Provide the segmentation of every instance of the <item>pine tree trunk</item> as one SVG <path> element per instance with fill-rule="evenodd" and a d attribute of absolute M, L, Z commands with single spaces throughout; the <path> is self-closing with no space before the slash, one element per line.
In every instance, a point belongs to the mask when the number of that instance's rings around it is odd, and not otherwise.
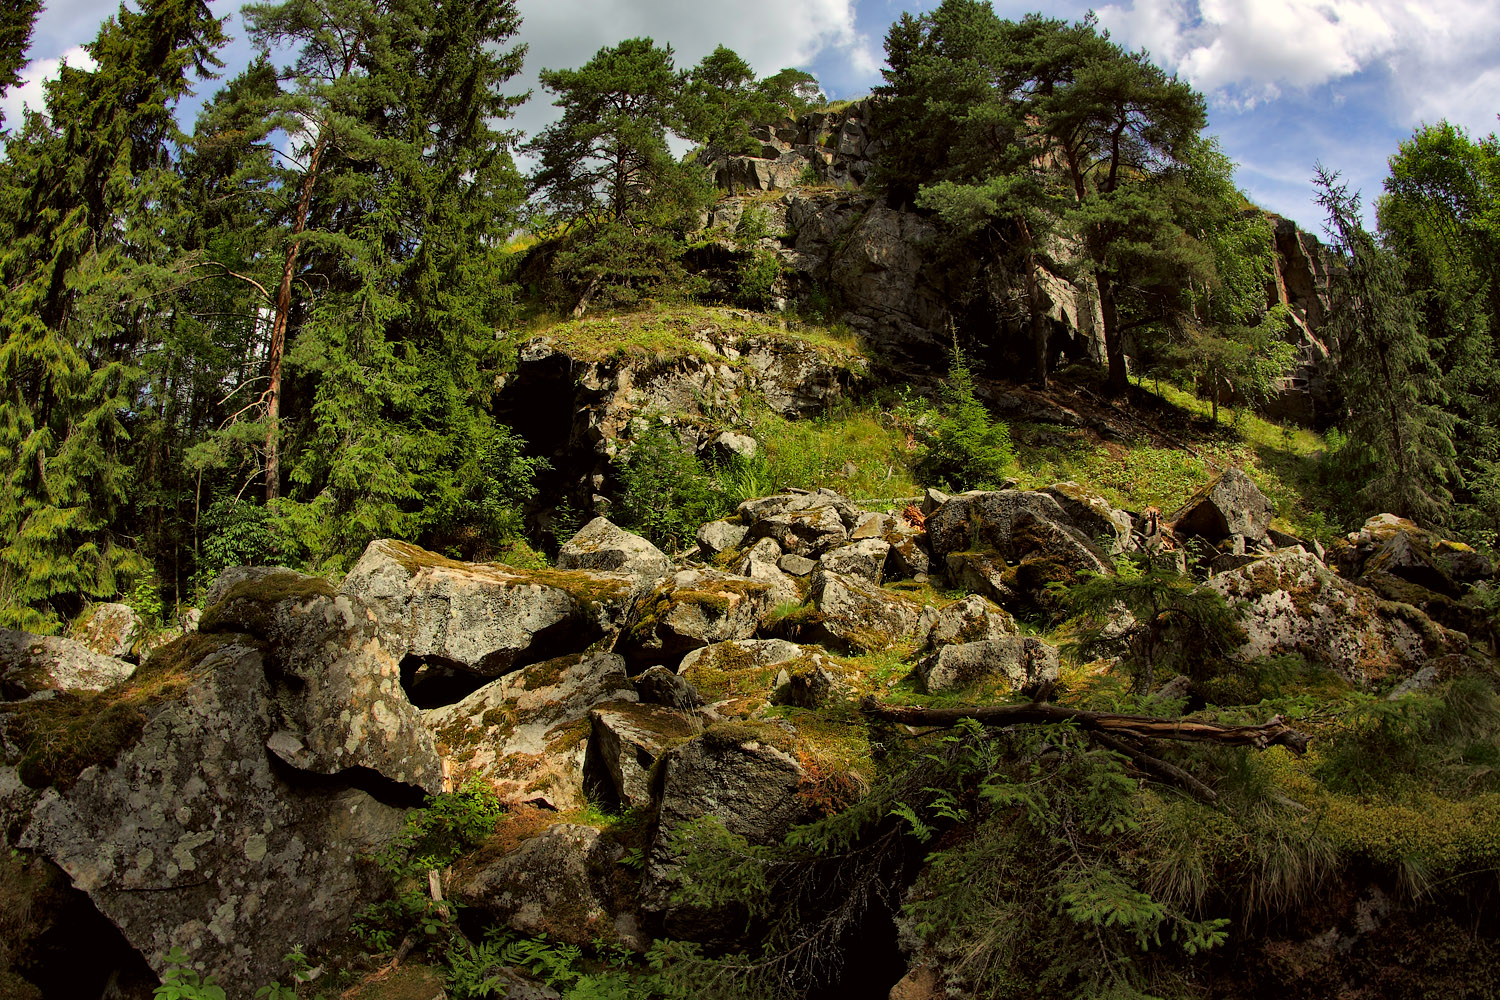
<path fill-rule="evenodd" d="M 265 471 L 266 499 L 271 502 L 279 498 L 279 419 L 283 355 L 291 305 L 291 290 L 300 249 L 300 237 L 305 230 L 312 193 L 316 183 L 320 163 L 328 142 L 326 129 L 321 132 L 304 175 L 293 227 L 275 304 L 275 311 L 269 351 L 269 385 L 266 396 L 267 437 L 265 445 L 266 467 Z"/>
<path fill-rule="evenodd" d="M 1107 277 L 1099 277 L 1098 282 L 1101 315 L 1103 323 L 1108 374 L 1107 388 L 1111 395 L 1121 395 L 1128 389 L 1128 373 L 1123 348 L 1123 338 L 1118 328 L 1119 323 L 1112 283 Z"/>

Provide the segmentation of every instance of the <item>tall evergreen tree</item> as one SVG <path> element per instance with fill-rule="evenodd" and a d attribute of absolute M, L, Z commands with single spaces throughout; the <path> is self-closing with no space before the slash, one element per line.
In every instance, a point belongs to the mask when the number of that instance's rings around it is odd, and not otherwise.
<path fill-rule="evenodd" d="M 27 54 L 36 18 L 41 8 L 41 0 L 13 0 L 0 13 L 0 94 L 21 81 L 20 72 L 27 62 Z M 0 111 L 0 127 L 4 126 L 4 113 Z"/>
<path fill-rule="evenodd" d="M 281 86 L 260 92 L 260 129 L 285 128 L 296 147 L 280 187 L 295 194 L 292 204 L 270 218 L 270 242 L 280 244 L 273 280 L 258 281 L 272 317 L 266 353 L 267 494 L 274 499 L 284 428 L 279 404 L 281 352 L 301 394 L 288 453 L 293 501 L 277 508 L 297 524 L 313 561 L 346 559 L 377 534 L 395 534 L 474 553 L 515 529 L 515 504 L 530 486 L 515 440 L 487 417 L 488 369 L 497 361 L 493 327 L 503 319 L 509 292 L 499 269 L 502 244 L 515 225 L 525 190 L 510 155 L 511 135 L 497 126 L 523 98 L 505 94 L 503 85 L 519 71 L 525 48 L 505 48 L 520 23 L 512 0 L 450 5 L 429 0 L 388 0 L 374 5 L 333 0 L 289 0 L 248 9 L 253 36 L 267 45 L 297 46 L 295 63 L 281 73 Z"/>
<path fill-rule="evenodd" d="M 1346 407 L 1346 433 L 1373 456 L 1375 474 L 1358 495 L 1369 512 L 1388 511 L 1429 523 L 1445 521 L 1452 496 L 1448 487 L 1455 472 L 1451 417 L 1446 412 L 1439 372 L 1430 355 L 1427 338 L 1419 330 L 1413 301 L 1406 288 L 1400 260 L 1365 229 L 1361 220 L 1360 197 L 1320 165 L 1315 180 L 1320 190 L 1319 201 L 1328 214 L 1328 231 L 1341 264 L 1333 282 L 1334 307 L 1328 323 L 1337 348 L 1339 381 Z"/>
<path fill-rule="evenodd" d="M 675 69 L 671 47 L 657 47 L 650 38 L 634 38 L 603 49 L 578 70 L 542 70 L 540 77 L 544 88 L 555 95 L 564 115 L 527 145 L 541 162 L 531 180 L 532 188 L 545 196 L 550 228 L 567 234 L 556 257 L 556 268 L 581 290 L 574 313 L 580 316 L 598 293 L 615 302 L 626 302 L 681 279 L 681 232 L 711 194 L 702 168 L 691 162 L 678 162 L 667 145 L 667 134 L 689 131 L 683 117 L 686 76 Z"/>
<path fill-rule="evenodd" d="M 87 71 L 67 66 L 47 90 L 47 116 L 31 116 L 24 131 L 9 142 L 0 207 L 0 385 L 0 540 L 0 600 L 7 623 L 43 624 L 50 613 L 71 614 L 82 598 L 114 594 L 117 571 L 131 562 L 130 553 L 109 530 L 133 478 L 124 446 L 137 410 L 138 361 L 157 342 L 167 294 L 182 284 L 180 258 L 163 237 L 164 225 L 180 203 L 171 149 L 180 137 L 172 113 L 195 71 L 201 77 L 217 64 L 213 52 L 224 40 L 221 23 L 201 0 L 145 0 L 137 12 L 123 6 L 87 48 L 97 67 Z"/>

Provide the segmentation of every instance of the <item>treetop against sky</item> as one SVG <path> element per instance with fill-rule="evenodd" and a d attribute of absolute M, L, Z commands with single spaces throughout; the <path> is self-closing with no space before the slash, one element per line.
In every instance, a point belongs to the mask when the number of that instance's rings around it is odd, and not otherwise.
<path fill-rule="evenodd" d="M 1386 172 L 1386 159 L 1417 125 L 1447 118 L 1480 136 L 1494 130 L 1500 106 L 1500 4 L 1487 0 L 1290 0 L 1123 0 L 1097 8 L 1101 24 L 1123 45 L 1146 48 L 1163 67 L 1182 75 L 1209 98 L 1210 128 L 1239 166 L 1238 181 L 1259 203 L 1318 231 L 1323 216 L 1314 199 L 1313 167 L 1319 161 L 1342 171 L 1353 186 L 1373 196 Z M 901 12 L 931 9 L 930 0 L 763 0 L 752 8 L 725 0 L 518 0 L 523 20 L 520 39 L 530 45 L 521 87 L 535 90 L 514 123 L 529 134 L 538 133 L 556 114 L 536 83 L 540 69 L 582 66 L 600 47 L 643 34 L 674 46 L 680 65 L 692 65 L 722 42 L 740 53 L 761 75 L 789 65 L 811 70 L 834 99 L 864 94 L 879 82 L 884 31 Z M 78 47 L 117 6 L 116 0 L 48 0 L 37 25 L 24 82 L 0 100 L 9 121 L 18 122 L 21 102 L 40 106 L 41 80 L 55 74 L 62 57 L 77 63 L 86 58 Z M 1017 3 L 1002 0 L 994 5 L 1002 17 L 1019 17 L 1036 8 L 1053 17 L 1081 18 L 1087 2 Z M 228 73 L 249 61 L 252 50 L 238 21 L 230 26 L 235 39 L 225 56 Z M 215 11 L 232 12 L 240 0 L 213 0 Z"/>

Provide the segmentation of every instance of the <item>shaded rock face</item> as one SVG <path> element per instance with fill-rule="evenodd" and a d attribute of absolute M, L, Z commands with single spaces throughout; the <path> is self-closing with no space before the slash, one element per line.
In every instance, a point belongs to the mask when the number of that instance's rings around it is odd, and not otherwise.
<path fill-rule="evenodd" d="M 478 677 L 495 677 L 529 663 L 581 649 L 621 622 L 634 592 L 634 577 L 621 573 L 566 571 L 530 573 L 495 564 L 458 563 L 403 542 L 380 540 L 371 543 L 342 585 L 342 592 L 374 621 L 382 645 L 399 660 L 407 656 Z"/>
<path fill-rule="evenodd" d="M 546 935 L 563 942 L 584 946 L 597 939 L 619 940 L 613 913 L 616 907 L 612 871 L 624 849 L 602 838 L 596 828 L 573 824 L 556 824 L 505 855 L 473 870 L 461 871 L 453 894 L 464 904 L 479 909 L 498 922 L 526 935 Z"/>
<path fill-rule="evenodd" d="M 639 698 L 627 676 L 625 659 L 612 653 L 578 654 L 532 665 L 480 688 L 458 703 L 422 712 L 422 722 L 434 738 L 438 752 L 447 763 L 454 788 L 476 779 L 488 785 L 507 803 L 532 803 L 559 810 L 583 807 L 585 800 L 585 756 L 590 733 L 589 710 L 604 702 L 631 702 Z"/>
<path fill-rule="evenodd" d="M 356 913 L 386 892 L 386 879 L 367 858 L 400 831 L 404 814 L 343 778 L 308 782 L 267 754 L 265 745 L 277 726 L 278 705 L 265 652 L 242 637 L 225 636 L 191 667 L 198 679 L 181 698 L 161 705 L 134 743 L 120 752 L 114 765 L 87 768 L 68 790 L 46 789 L 37 803 L 19 845 L 51 858 L 161 973 L 170 947 L 185 948 L 205 971 L 230 984 L 265 983 L 279 972 L 288 940 L 314 944 L 346 929 Z"/>
<path fill-rule="evenodd" d="M 1311 555 L 1299 550 L 1284 550 L 1258 560 L 1250 565 L 1211 577 L 1207 584 L 1224 596 L 1230 605 L 1246 609 L 1241 624 L 1248 638 L 1238 655 L 1247 660 L 1266 655 L 1299 654 L 1312 663 L 1323 663 L 1356 686 L 1380 688 L 1399 682 L 1419 670 L 1428 660 L 1461 651 L 1467 644 L 1467 636 L 1442 628 L 1413 606 L 1384 600 L 1371 591 L 1339 577 Z"/>
<path fill-rule="evenodd" d="M 101 691 L 129 677 L 135 669 L 134 665 L 117 658 L 99 654 L 78 641 L 56 637 L 47 637 L 0 628 L 0 700 L 19 700 L 38 693 L 52 691 Z"/>
<path fill-rule="evenodd" d="M 671 901 L 679 860 L 672 846 L 673 835 L 688 823 L 706 815 L 716 818 L 727 830 L 760 845 L 779 841 L 791 826 L 807 818 L 807 808 L 797 795 L 805 770 L 788 748 L 791 734 L 772 724 L 749 725 L 729 724 L 708 731 L 667 754 L 661 764 L 657 827 L 648 859 L 642 897 L 647 907 L 659 914 L 669 935 L 700 941 L 725 931 L 725 915 L 707 913 Z"/>
<path fill-rule="evenodd" d="M 561 570 L 591 570 L 616 571 L 649 581 L 664 577 L 671 571 L 671 562 L 661 550 L 644 538 L 619 528 L 605 518 L 599 516 L 583 527 L 559 551 L 555 565 Z"/>
<path fill-rule="evenodd" d="M 1214 543 L 1236 536 L 1252 543 L 1265 541 L 1274 510 L 1270 501 L 1241 469 L 1231 467 L 1187 502 L 1173 519 L 1173 530 L 1181 535 L 1198 535 Z"/>
<path fill-rule="evenodd" d="M 701 728 L 677 710 L 661 706 L 629 703 L 607 703 L 592 710 L 590 716 L 593 731 L 585 766 L 586 770 L 594 763 L 608 780 L 608 787 L 602 790 L 604 799 L 625 809 L 648 807 L 652 801 L 650 779 L 653 767 L 665 751 L 696 734 Z"/>

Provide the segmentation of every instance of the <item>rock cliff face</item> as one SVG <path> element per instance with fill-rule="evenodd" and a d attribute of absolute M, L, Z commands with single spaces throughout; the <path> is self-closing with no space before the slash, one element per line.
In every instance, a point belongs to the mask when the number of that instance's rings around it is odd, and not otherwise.
<path fill-rule="evenodd" d="M 871 98 L 832 112 L 819 112 L 755 129 L 759 153 L 718 159 L 707 165 L 724 197 L 707 212 L 702 223 L 707 234 L 720 234 L 726 251 L 746 212 L 759 214 L 769 235 L 760 239 L 757 249 L 777 254 L 785 268 L 778 300 L 829 303 L 874 347 L 889 358 L 930 360 L 948 340 L 952 327 L 990 331 L 985 339 L 1024 372 L 1033 356 L 1023 278 L 1000 263 L 943 257 L 936 243 L 938 231 L 927 214 L 906 206 L 893 206 L 867 188 L 888 142 L 872 127 Z M 1267 307 L 1285 303 L 1292 315 L 1287 335 L 1299 349 L 1298 365 L 1270 407 L 1274 415 L 1314 425 L 1330 417 L 1330 347 L 1321 336 L 1328 308 L 1328 259 L 1319 241 L 1289 220 L 1271 214 L 1276 272 L 1267 289 Z M 1075 282 L 1043 268 L 1041 281 L 1054 357 L 1097 361 L 1103 358 L 1102 327 L 1095 290 L 1085 278 Z M 1046 254 L 1064 269 L 1074 253 L 1059 243 Z"/>

